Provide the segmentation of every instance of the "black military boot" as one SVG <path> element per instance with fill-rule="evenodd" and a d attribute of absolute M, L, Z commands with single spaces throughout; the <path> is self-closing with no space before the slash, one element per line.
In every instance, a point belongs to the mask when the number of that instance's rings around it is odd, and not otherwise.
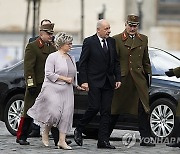
<path fill-rule="evenodd" d="M 16 143 L 19 143 L 21 145 L 28 145 L 31 143 L 27 142 L 27 140 L 28 134 L 30 126 L 33 120 L 32 118 L 28 118 L 22 117 L 18 128 L 17 135 Z"/>

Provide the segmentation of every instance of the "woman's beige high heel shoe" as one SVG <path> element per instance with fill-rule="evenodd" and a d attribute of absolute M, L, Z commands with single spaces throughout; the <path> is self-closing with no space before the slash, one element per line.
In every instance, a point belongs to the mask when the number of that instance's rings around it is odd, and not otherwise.
<path fill-rule="evenodd" d="M 45 128 L 42 133 L 42 141 L 43 143 L 46 147 L 49 146 L 49 131 L 51 127 L 49 126 L 45 126 Z"/>
<path fill-rule="evenodd" d="M 65 144 L 60 144 L 58 141 L 58 148 L 61 149 L 68 150 L 72 150 L 72 147 L 68 146 L 65 142 Z"/>

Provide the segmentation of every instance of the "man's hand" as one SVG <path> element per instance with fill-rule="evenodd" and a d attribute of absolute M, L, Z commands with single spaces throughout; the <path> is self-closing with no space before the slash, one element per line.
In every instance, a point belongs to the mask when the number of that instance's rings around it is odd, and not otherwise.
<path fill-rule="evenodd" d="M 79 86 L 75 87 L 77 88 L 77 90 L 85 91 L 85 89 Z"/>
<path fill-rule="evenodd" d="M 151 74 L 146 73 L 145 76 L 147 82 L 148 88 L 150 87 L 151 83 Z"/>
<path fill-rule="evenodd" d="M 84 89 L 86 90 L 84 91 L 89 91 L 89 88 L 88 83 L 84 83 L 80 86 Z"/>
<path fill-rule="evenodd" d="M 115 89 L 117 89 L 121 86 L 121 82 L 116 82 L 115 85 Z"/>
<path fill-rule="evenodd" d="M 169 71 L 166 71 L 165 74 L 169 77 L 175 76 L 174 71 L 173 73 L 173 69 L 169 69 Z"/>
<path fill-rule="evenodd" d="M 36 92 L 36 87 L 29 87 L 28 90 L 30 94 L 30 95 L 34 95 Z"/>

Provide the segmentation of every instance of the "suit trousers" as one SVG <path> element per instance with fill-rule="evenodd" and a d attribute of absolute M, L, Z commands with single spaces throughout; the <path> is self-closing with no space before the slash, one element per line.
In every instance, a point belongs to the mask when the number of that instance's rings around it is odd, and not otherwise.
<path fill-rule="evenodd" d="M 113 93 L 114 90 L 112 88 L 108 82 L 103 88 L 93 87 L 89 87 L 88 98 L 89 104 L 88 108 L 79 123 L 77 129 L 79 129 L 82 133 L 85 128 L 85 127 L 93 118 L 99 111 L 100 113 L 100 122 L 99 127 L 98 140 L 99 142 L 104 141 L 109 141 L 109 126 L 110 120 L 111 108 Z"/>

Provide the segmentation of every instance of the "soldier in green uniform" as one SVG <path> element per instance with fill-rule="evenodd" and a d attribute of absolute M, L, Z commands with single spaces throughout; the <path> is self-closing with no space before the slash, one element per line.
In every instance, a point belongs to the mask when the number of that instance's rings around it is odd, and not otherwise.
<path fill-rule="evenodd" d="M 37 125 L 32 122 L 31 126 L 32 130 L 32 132 L 30 129 L 30 134 L 27 136 L 32 137 L 40 137 L 40 126 Z M 40 23 L 40 25 L 42 25 L 46 24 L 51 23 L 51 21 L 47 19 L 43 19 Z M 37 36 L 30 38 L 28 42 L 29 43 L 34 41 L 40 36 Z M 54 130 L 54 129 L 52 126 L 53 130 Z M 58 133 L 59 135 L 59 132 Z"/>
<path fill-rule="evenodd" d="M 165 74 L 170 77 L 175 76 L 178 78 L 180 78 L 180 67 L 176 67 L 178 68 L 170 69 L 168 70 L 170 71 L 166 71 Z M 176 111 L 176 116 L 178 116 L 179 128 L 180 131 L 180 103 L 179 101 L 178 104 Z M 172 143 L 166 145 L 168 146 L 171 147 L 179 147 L 180 149 L 180 141 L 178 140 Z M 179 130 L 176 135 L 178 137 L 180 137 L 180 132 Z"/>
<path fill-rule="evenodd" d="M 165 74 L 170 77 L 175 76 L 178 78 L 180 77 L 180 67 L 176 67 L 178 68 L 170 69 L 168 70 L 170 71 L 166 71 Z"/>
<path fill-rule="evenodd" d="M 40 26 L 40 29 L 39 36 L 36 40 L 32 42 L 27 45 L 25 50 L 24 65 L 24 74 L 26 86 L 25 99 L 24 109 L 20 122 L 17 133 L 17 137 L 16 142 L 20 144 L 21 145 L 29 145 L 29 142 L 27 142 L 28 132 L 30 126 L 33 119 L 28 116 L 27 114 L 27 110 L 34 104 L 35 100 L 39 93 L 44 79 L 44 71 L 45 63 L 46 59 L 50 53 L 56 51 L 55 47 L 53 46 L 51 42 L 52 42 L 54 24 L 52 23 L 48 23 L 50 24 L 45 24 Z"/>
<path fill-rule="evenodd" d="M 148 88 L 150 84 L 151 72 L 151 68 L 149 56 L 148 51 L 148 39 L 145 35 L 138 33 L 139 17 L 135 15 L 128 15 L 127 20 L 125 24 L 125 30 L 121 33 L 112 37 L 116 40 L 116 48 L 120 59 L 121 69 L 121 73 L 122 83 L 120 88 L 115 91 L 113 99 L 111 112 L 112 114 L 110 129 L 110 135 L 117 121 L 120 114 L 127 114 L 138 115 L 139 124 L 139 128 L 140 134 L 142 141 L 139 146 L 155 146 L 155 144 L 150 143 L 145 143 L 144 138 L 150 139 L 150 132 L 149 117 L 148 115 L 150 110 L 149 103 L 149 99 Z"/>

